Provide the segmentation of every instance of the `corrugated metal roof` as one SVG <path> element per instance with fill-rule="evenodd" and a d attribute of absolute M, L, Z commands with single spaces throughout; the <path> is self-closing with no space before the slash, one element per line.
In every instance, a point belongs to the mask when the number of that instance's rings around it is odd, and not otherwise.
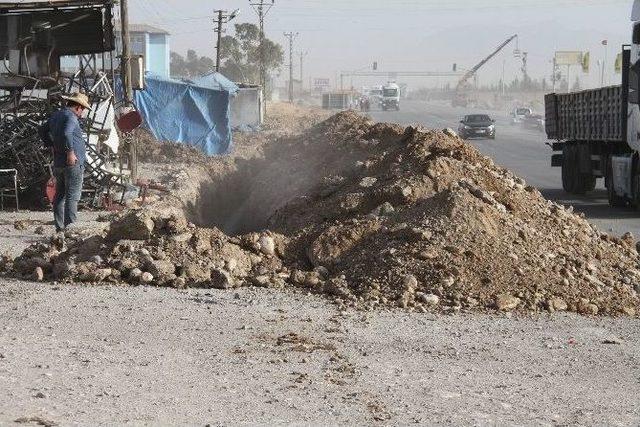
<path fill-rule="evenodd" d="M 50 9 L 67 8 L 90 7 L 101 6 L 99 7 L 110 6 L 113 4 L 114 0 L 30 0 L 32 1 L 14 2 L 0 2 L 0 14 L 28 12 L 34 10 Z"/>

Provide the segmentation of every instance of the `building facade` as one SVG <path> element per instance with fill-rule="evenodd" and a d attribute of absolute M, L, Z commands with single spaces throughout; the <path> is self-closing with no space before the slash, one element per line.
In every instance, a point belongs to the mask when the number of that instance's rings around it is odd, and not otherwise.
<path fill-rule="evenodd" d="M 170 74 L 170 35 L 167 31 L 149 25 L 139 24 L 129 24 L 131 54 L 136 55 L 140 55 L 144 57 L 145 70 L 159 76 L 168 78 Z M 116 32 L 116 45 L 119 52 L 121 49 L 121 36 L 120 32 Z"/>

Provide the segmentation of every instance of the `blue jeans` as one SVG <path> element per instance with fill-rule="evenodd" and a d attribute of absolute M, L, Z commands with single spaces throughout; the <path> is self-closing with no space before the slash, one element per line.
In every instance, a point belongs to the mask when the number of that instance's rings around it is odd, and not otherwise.
<path fill-rule="evenodd" d="M 63 231 L 68 225 L 74 223 L 77 218 L 78 203 L 80 199 L 83 182 L 84 164 L 76 164 L 75 166 L 59 167 L 54 168 L 54 175 L 56 179 L 56 193 L 53 203 L 54 219 L 57 232 Z"/>

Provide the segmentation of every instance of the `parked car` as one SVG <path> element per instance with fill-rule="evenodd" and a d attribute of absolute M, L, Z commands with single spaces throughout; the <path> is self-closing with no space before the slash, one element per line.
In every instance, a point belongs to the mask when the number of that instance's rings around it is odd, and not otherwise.
<path fill-rule="evenodd" d="M 471 115 L 466 115 L 463 120 L 461 120 L 458 129 L 458 134 L 462 139 L 466 139 L 476 137 L 495 139 L 496 135 L 495 124 L 495 120 L 492 120 L 487 114 L 473 114 Z"/>
<path fill-rule="evenodd" d="M 531 108 L 523 107 L 517 107 L 512 111 L 511 116 L 511 124 L 513 125 L 517 124 L 522 123 L 525 118 L 530 115 L 534 113 L 533 112 Z"/>
<path fill-rule="evenodd" d="M 545 131 L 545 120 L 543 116 L 539 114 L 531 114 L 526 116 L 522 122 L 522 128 L 527 129 L 537 130 L 541 132 Z"/>

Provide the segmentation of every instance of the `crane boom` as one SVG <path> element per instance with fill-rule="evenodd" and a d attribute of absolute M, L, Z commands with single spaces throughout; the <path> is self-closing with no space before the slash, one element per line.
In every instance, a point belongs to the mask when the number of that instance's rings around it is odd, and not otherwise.
<path fill-rule="evenodd" d="M 475 75 L 477 71 L 496 55 L 505 47 L 515 39 L 519 36 L 517 34 L 512 36 L 496 48 L 490 55 L 486 57 L 466 73 L 458 82 L 457 89 L 461 89 L 469 79 Z"/>

